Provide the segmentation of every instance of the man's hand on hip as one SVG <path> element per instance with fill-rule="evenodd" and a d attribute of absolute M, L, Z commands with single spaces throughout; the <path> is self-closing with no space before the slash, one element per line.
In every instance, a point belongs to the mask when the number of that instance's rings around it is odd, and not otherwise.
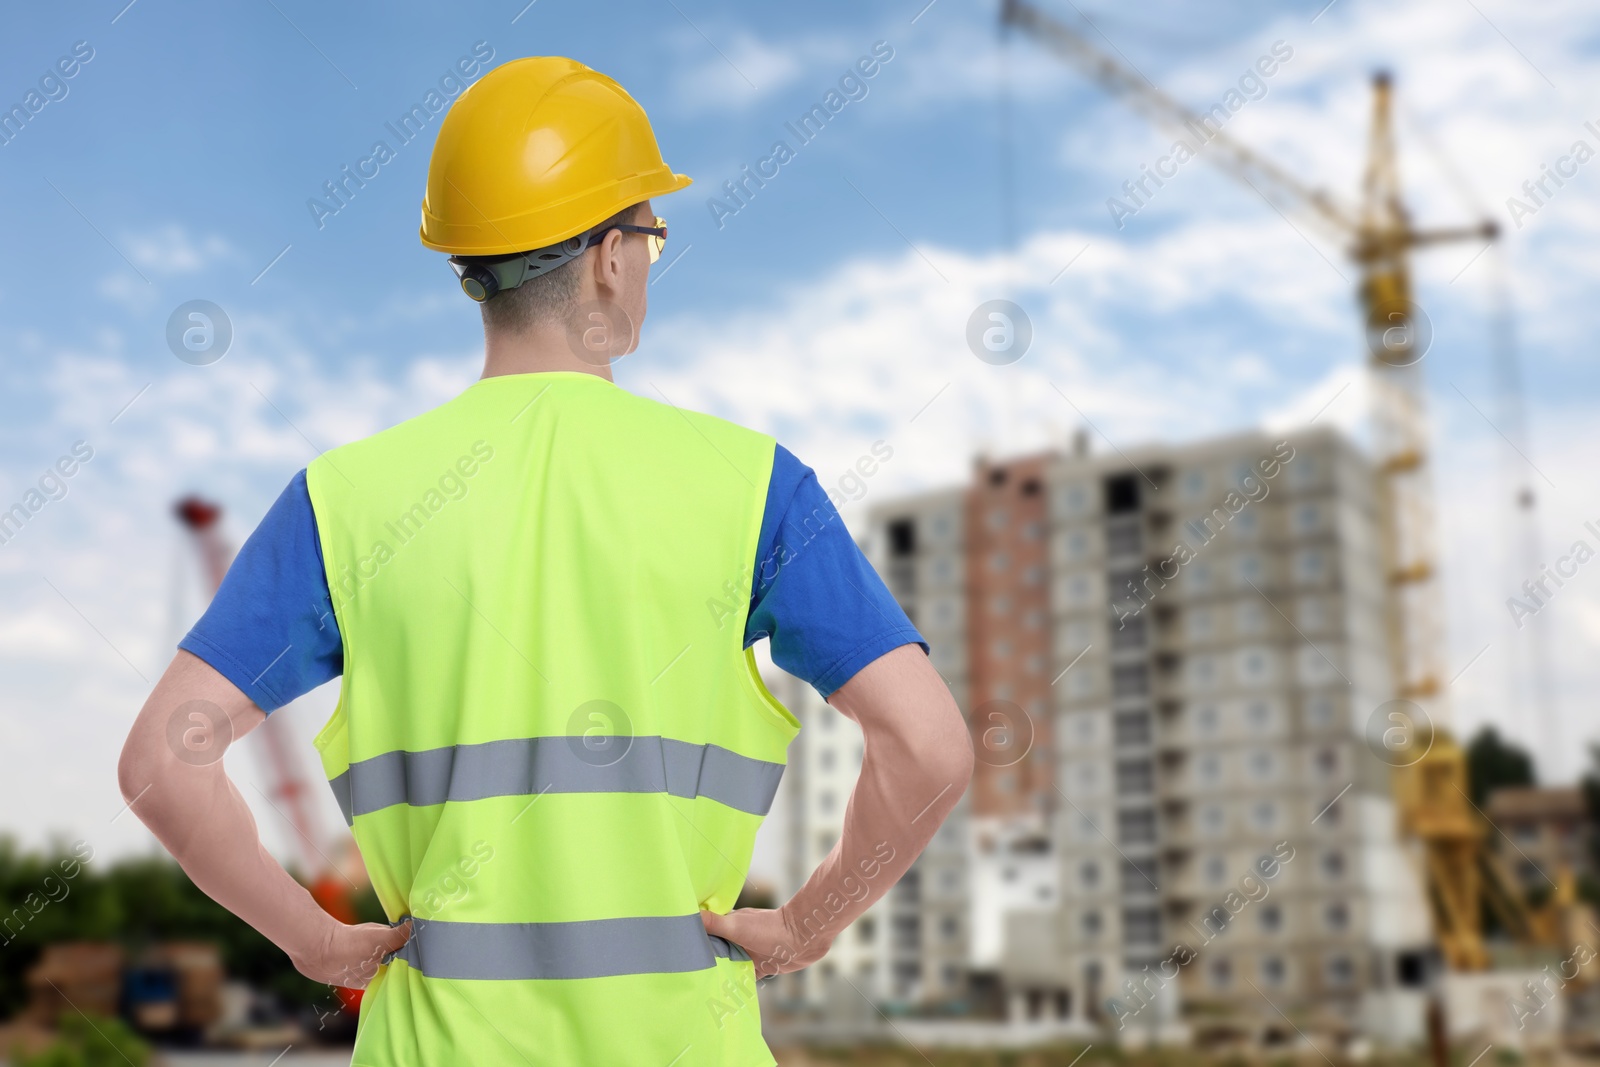
<path fill-rule="evenodd" d="M 701 916 L 708 933 L 725 939 L 745 950 L 752 957 L 758 978 L 797 971 L 821 959 L 832 943 L 832 936 L 812 935 L 808 940 L 798 937 L 790 927 L 783 909 L 742 908 L 724 915 L 702 910 Z"/>
<path fill-rule="evenodd" d="M 347 988 L 364 989 L 374 976 L 384 956 L 403 947 L 411 935 L 412 925 L 409 921 L 397 927 L 376 923 L 349 925 L 334 920 L 316 945 L 304 951 L 290 953 L 293 964 L 301 974 L 317 982 Z"/>
<path fill-rule="evenodd" d="M 129 733 L 119 764 L 119 784 L 128 805 L 171 853 L 196 886 L 283 949 L 301 973 L 317 981 L 353 988 L 364 987 L 374 975 L 384 955 L 404 945 L 411 925 L 394 928 L 381 924 L 346 925 L 331 917 L 262 845 L 250 807 L 225 773 L 224 751 L 266 721 L 266 714 L 224 676 L 190 652 L 180 651 L 151 693 Z M 194 750 L 174 741 L 174 723 L 180 729 L 197 716 L 206 721 L 205 746 Z"/>
<path fill-rule="evenodd" d="M 832 694 L 828 703 L 861 726 L 864 748 L 861 771 L 846 808 L 842 831 L 824 860 L 784 906 L 776 910 L 740 909 L 721 916 L 702 911 L 707 930 L 744 948 L 756 963 L 759 977 L 798 970 L 822 958 L 841 931 L 859 918 L 905 874 L 968 787 L 974 760 L 968 728 L 945 683 L 916 644 L 906 644 L 880 656 Z"/>

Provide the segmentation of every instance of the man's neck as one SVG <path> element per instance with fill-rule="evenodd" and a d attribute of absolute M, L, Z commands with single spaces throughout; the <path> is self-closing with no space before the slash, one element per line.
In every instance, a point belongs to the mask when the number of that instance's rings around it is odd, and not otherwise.
<path fill-rule="evenodd" d="M 483 378 L 507 375 L 561 371 L 592 374 L 613 381 L 609 364 L 595 364 L 579 357 L 570 346 L 565 328 L 540 325 L 513 336 L 497 330 L 486 333 Z"/>

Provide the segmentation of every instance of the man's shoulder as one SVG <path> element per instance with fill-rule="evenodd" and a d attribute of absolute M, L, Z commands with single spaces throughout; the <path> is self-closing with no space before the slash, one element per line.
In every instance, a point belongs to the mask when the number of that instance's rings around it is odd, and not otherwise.
<path fill-rule="evenodd" d="M 645 447 L 659 447 L 670 452 L 731 463 L 754 484 L 765 486 L 773 470 L 777 444 L 772 436 L 724 417 L 707 413 L 680 403 L 681 397 L 668 394 L 655 385 L 647 385 L 654 397 L 619 388 L 615 392 L 615 403 L 631 434 L 637 435 L 638 443 Z"/>
<path fill-rule="evenodd" d="M 657 386 L 652 385 L 648 387 L 654 396 L 642 394 L 619 388 L 617 392 L 625 404 L 631 405 L 636 412 L 650 411 L 663 427 L 682 426 L 700 433 L 765 441 L 769 448 L 776 443 L 769 435 L 745 426 L 728 418 L 707 413 L 679 403 L 677 397 L 670 397 Z"/>
<path fill-rule="evenodd" d="M 451 417 L 450 411 L 464 398 L 465 392 L 399 422 L 352 441 L 327 449 L 307 465 L 305 476 L 307 492 L 315 509 L 329 500 L 361 496 L 357 486 L 371 487 L 387 483 L 386 475 L 438 460 L 443 450 L 445 463 L 453 462 L 455 456 L 481 458 L 491 434 L 488 427 L 470 425 Z"/>
<path fill-rule="evenodd" d="M 385 461 L 409 449 L 428 446 L 447 438 L 449 444 L 470 447 L 473 436 L 485 436 L 492 431 L 494 425 L 463 416 L 475 392 L 470 388 L 414 415 L 362 437 L 327 450 L 318 458 L 335 466 L 342 460 L 369 462 L 381 458 Z M 470 439 L 457 441 L 464 436 Z M 313 460 L 312 469 L 318 464 Z"/>

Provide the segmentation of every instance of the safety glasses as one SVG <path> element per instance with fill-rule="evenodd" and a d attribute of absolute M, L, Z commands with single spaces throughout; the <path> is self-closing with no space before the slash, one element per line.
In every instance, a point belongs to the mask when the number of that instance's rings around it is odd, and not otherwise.
<path fill-rule="evenodd" d="M 667 239 L 667 227 L 664 219 L 656 216 L 651 227 L 619 224 L 592 233 L 585 242 L 581 233 L 558 244 L 532 251 L 491 258 L 452 256 L 449 261 L 465 293 L 472 299 L 481 303 L 498 293 L 514 289 L 534 278 L 545 274 L 580 256 L 586 248 L 595 246 L 612 230 L 648 236 L 649 262 L 654 265 L 659 259 Z"/>
<path fill-rule="evenodd" d="M 649 262 L 653 264 L 658 261 L 664 249 L 668 233 L 666 219 L 656 215 L 653 219 L 654 225 L 649 227 L 624 224 L 611 226 L 592 235 L 589 242 L 591 247 L 599 243 L 607 233 L 613 230 L 629 233 L 643 234 L 649 237 Z"/>

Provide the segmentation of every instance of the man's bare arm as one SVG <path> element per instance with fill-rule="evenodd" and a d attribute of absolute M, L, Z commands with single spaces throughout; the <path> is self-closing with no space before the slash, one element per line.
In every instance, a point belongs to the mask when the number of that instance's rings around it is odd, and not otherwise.
<path fill-rule="evenodd" d="M 346 925 L 329 916 L 262 846 L 251 811 L 223 768 L 222 750 L 264 722 L 266 716 L 245 694 L 201 659 L 180 650 L 149 696 L 125 742 L 118 768 L 120 789 L 132 810 L 157 837 L 201 890 L 264 935 L 288 955 L 298 970 L 314 980 L 347 987 L 363 987 L 373 975 L 382 956 L 404 945 L 410 925 L 393 929 L 383 924 Z"/>
<path fill-rule="evenodd" d="M 821 959 L 836 936 L 887 892 L 917 858 L 966 789 L 972 775 L 973 753 L 966 723 L 944 683 L 918 647 L 906 644 L 871 662 L 829 698 L 831 705 L 861 726 L 865 743 L 862 768 L 846 809 L 843 831 L 834 847 L 801 889 L 779 909 L 738 909 L 726 915 L 701 913 L 708 930 L 741 946 L 753 956 L 759 977 L 796 970 Z"/>

